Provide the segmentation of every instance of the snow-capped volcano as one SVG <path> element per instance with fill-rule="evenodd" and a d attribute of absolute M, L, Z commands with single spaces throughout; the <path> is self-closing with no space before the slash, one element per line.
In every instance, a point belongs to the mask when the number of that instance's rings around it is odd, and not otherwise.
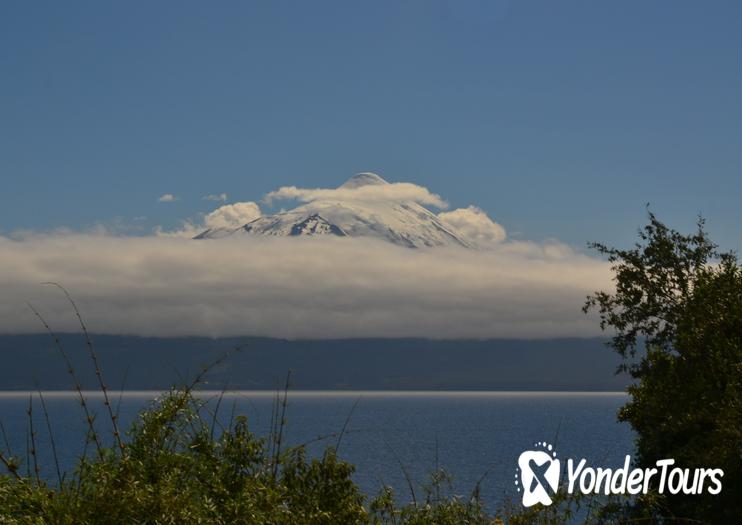
<path fill-rule="evenodd" d="M 371 173 L 359 173 L 334 190 L 312 190 L 318 195 L 307 198 L 308 202 L 290 210 L 257 218 L 237 228 L 210 228 L 197 235 L 195 239 L 212 239 L 233 235 L 300 236 L 328 235 L 356 237 L 375 237 L 403 246 L 415 248 L 454 245 L 473 248 L 473 243 L 454 227 L 440 219 L 437 215 L 413 200 L 389 197 L 399 185 L 390 184 L 378 175 Z M 288 188 L 298 192 L 297 188 Z"/>

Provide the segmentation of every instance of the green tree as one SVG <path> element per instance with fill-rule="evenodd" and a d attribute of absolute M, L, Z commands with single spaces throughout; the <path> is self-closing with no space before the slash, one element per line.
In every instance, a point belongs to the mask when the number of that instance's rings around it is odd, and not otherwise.
<path fill-rule="evenodd" d="M 742 518 L 742 400 L 742 273 L 734 252 L 720 253 L 708 236 L 701 218 L 694 234 L 684 235 L 669 228 L 650 213 L 649 222 L 639 233 L 639 241 L 631 249 L 621 250 L 596 243 L 591 245 L 612 262 L 615 287 L 613 292 L 600 291 L 588 297 L 583 310 L 598 310 L 602 329 L 615 332 L 609 343 L 624 359 L 621 370 L 628 372 L 635 381 L 629 388 L 630 400 L 620 411 L 619 419 L 630 423 L 637 433 L 637 463 L 644 467 L 653 466 L 658 459 L 673 458 L 682 468 L 711 467 L 724 469 L 723 488 L 721 495 L 666 495 L 662 512 L 666 516 L 712 523 L 735 523 Z"/>

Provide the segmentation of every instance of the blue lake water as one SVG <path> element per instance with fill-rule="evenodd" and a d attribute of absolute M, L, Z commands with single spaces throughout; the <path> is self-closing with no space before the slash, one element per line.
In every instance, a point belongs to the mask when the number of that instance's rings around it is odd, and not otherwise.
<path fill-rule="evenodd" d="M 473 392 L 289 392 L 287 444 L 302 444 L 341 430 L 354 404 L 358 401 L 340 446 L 340 456 L 356 465 L 355 480 L 367 494 L 375 495 L 383 484 L 393 486 L 402 501 L 411 499 L 402 464 L 419 491 L 437 462 L 454 477 L 452 491 L 457 494 L 468 495 L 482 476 L 481 493 L 490 509 L 506 500 L 518 498 L 513 480 L 518 455 L 539 440 L 554 443 L 560 457 L 587 458 L 590 463 L 621 466 L 625 455 L 633 452 L 633 434 L 628 426 L 616 422 L 617 409 L 627 401 L 623 393 Z M 72 393 L 44 393 L 62 469 L 71 470 L 83 450 L 85 427 L 79 402 Z M 269 429 L 274 398 L 274 392 L 230 392 L 222 400 L 221 415 L 227 420 L 231 412 L 247 415 L 251 429 L 259 435 L 266 435 Z M 28 424 L 28 393 L 0 393 L 0 417 L 14 455 L 25 455 Z M 52 478 L 53 466 L 47 430 L 36 393 L 34 417 L 40 459 L 44 474 Z M 121 397 L 120 416 L 122 427 L 126 427 L 157 393 L 149 392 L 127 392 Z M 100 396 L 91 393 L 88 400 L 97 411 L 101 431 L 108 430 Z M 315 442 L 309 446 L 310 453 L 318 454 L 327 443 L 335 443 L 336 437 Z M 212 407 L 219 393 L 203 392 Z"/>

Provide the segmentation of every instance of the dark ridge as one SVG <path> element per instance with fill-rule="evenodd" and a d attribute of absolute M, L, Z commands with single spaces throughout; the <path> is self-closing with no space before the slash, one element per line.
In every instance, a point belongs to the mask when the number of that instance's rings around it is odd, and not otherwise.
<path fill-rule="evenodd" d="M 437 341 L 422 339 L 364 339 L 292 341 L 253 337 L 216 339 L 197 337 L 167 338 L 97 335 L 93 338 L 106 379 L 112 389 L 120 389 L 125 375 L 127 389 L 163 389 L 198 373 L 202 365 L 213 360 L 227 350 L 246 344 L 244 349 L 232 355 L 210 375 L 210 387 L 219 389 L 227 382 L 232 389 L 273 389 L 291 368 L 293 389 L 399 390 L 547 390 L 608 391 L 623 390 L 629 379 L 614 374 L 619 359 L 599 338 L 531 340 Z M 70 389 L 70 383 L 62 358 L 48 335 L 0 335 L 0 390 L 35 390 L 37 385 L 43 389 Z M 93 389 L 97 386 L 94 369 L 90 366 L 82 337 L 76 334 L 63 334 L 60 339 L 79 373 L 84 387 Z"/>

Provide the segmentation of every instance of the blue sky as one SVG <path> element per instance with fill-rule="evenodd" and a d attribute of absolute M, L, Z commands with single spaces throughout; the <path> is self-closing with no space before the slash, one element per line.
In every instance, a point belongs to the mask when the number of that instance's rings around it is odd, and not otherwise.
<path fill-rule="evenodd" d="M 455 207 L 477 204 L 516 237 L 536 240 L 553 237 L 581 247 L 588 239 L 624 244 L 632 240 L 649 201 L 660 217 L 681 228 L 689 228 L 700 211 L 707 217 L 714 237 L 725 247 L 741 249 L 742 143 L 742 4 L 735 2 L 367 2 L 177 2 L 2 2 L 0 10 L 0 232 L 68 226 L 76 229 L 100 222 L 146 216 L 145 226 L 169 225 L 215 206 L 200 199 L 205 194 L 227 192 L 232 200 L 255 200 L 279 186 L 332 187 L 359 171 L 375 171 L 391 181 L 413 181 L 443 196 Z M 165 192 L 181 198 L 172 204 L 155 202 Z"/>

